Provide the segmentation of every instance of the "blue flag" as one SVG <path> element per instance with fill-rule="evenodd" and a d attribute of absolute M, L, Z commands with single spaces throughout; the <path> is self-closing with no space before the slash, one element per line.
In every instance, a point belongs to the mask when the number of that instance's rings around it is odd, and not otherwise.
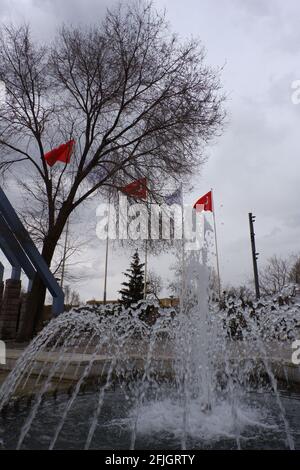
<path fill-rule="evenodd" d="M 180 187 L 177 189 L 171 194 L 164 197 L 164 202 L 168 205 L 177 204 L 181 204 L 182 202 L 182 188 Z"/>

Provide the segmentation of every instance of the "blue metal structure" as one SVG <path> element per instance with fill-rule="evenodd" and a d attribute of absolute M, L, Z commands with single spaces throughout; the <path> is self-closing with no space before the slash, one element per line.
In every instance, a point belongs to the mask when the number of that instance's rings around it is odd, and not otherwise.
<path fill-rule="evenodd" d="M 38 274 L 42 281 L 53 297 L 52 312 L 56 316 L 64 311 L 64 295 L 62 290 L 29 235 L 1 187 L 0 188 L 0 248 L 8 260 L 12 267 L 12 279 L 20 279 L 21 270 L 22 268 L 29 280 L 29 285 L 28 289 L 30 290 L 35 275 Z M 0 275 L 1 273 L 1 265 L 0 267 Z"/>
<path fill-rule="evenodd" d="M 11 275 L 11 279 L 19 280 L 21 275 L 21 269 L 20 264 L 16 255 L 15 254 L 19 248 L 19 246 L 15 240 L 10 240 L 9 229 L 7 225 L 5 220 L 0 213 L 0 247 L 5 256 L 9 262 L 12 268 Z M 32 268 L 32 275 L 36 274 Z"/>
<path fill-rule="evenodd" d="M 0 282 L 3 282 L 4 271 L 4 267 L 2 263 L 0 261 Z"/>

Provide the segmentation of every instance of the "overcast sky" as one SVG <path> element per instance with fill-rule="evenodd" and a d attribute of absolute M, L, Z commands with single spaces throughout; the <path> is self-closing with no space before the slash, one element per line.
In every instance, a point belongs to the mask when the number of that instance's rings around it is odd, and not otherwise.
<path fill-rule="evenodd" d="M 260 253 L 259 263 L 261 267 L 272 254 L 284 256 L 300 251 L 300 220 L 299 197 L 300 170 L 299 147 L 300 106 L 292 103 L 292 82 L 300 79 L 300 5 L 299 0 L 191 0 L 157 0 L 153 3 L 160 8 L 166 8 L 171 29 L 179 34 L 183 39 L 192 35 L 200 38 L 207 49 L 207 63 L 216 66 L 223 66 L 222 81 L 227 100 L 228 121 L 223 135 L 207 151 L 209 159 L 202 171 L 195 179 L 193 194 L 186 195 L 186 202 L 193 201 L 213 187 L 215 194 L 215 204 L 219 243 L 221 276 L 223 283 L 240 284 L 251 278 L 252 271 L 248 221 L 248 212 L 253 212 L 256 216 L 257 249 Z M 37 38 L 47 39 L 61 22 L 73 23 L 94 21 L 103 17 L 106 8 L 113 1 L 95 0 L 0 0 L 0 21 L 30 22 Z M 96 222 L 94 207 L 90 207 L 88 214 L 93 240 L 81 256 L 82 266 L 90 279 L 76 286 L 84 299 L 102 296 L 104 256 L 104 248 L 93 235 Z M 127 267 L 128 258 L 113 251 L 110 266 L 109 298 L 115 297 L 122 278 L 121 271 Z M 154 268 L 167 276 L 169 260 L 165 258 L 158 263 L 150 257 L 150 268 Z"/>

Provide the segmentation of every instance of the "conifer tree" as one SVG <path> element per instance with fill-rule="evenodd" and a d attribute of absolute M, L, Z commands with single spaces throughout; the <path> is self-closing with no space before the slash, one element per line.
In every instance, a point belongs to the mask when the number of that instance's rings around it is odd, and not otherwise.
<path fill-rule="evenodd" d="M 137 249 L 132 258 L 132 261 L 130 267 L 124 274 L 129 280 L 121 284 L 125 287 L 119 291 L 121 298 L 120 302 L 127 308 L 132 304 L 137 302 L 143 299 L 144 293 L 144 263 L 140 263 L 140 260 L 138 251 Z"/>

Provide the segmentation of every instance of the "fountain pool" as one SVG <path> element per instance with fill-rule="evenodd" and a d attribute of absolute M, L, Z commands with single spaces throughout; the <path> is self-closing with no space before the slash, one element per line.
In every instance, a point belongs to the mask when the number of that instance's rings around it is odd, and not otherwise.
<path fill-rule="evenodd" d="M 300 395 L 280 389 L 272 369 L 264 342 L 260 337 L 250 313 L 245 311 L 246 327 L 241 340 L 230 337 L 225 318 L 211 308 L 208 291 L 209 271 L 207 264 L 207 252 L 192 252 L 186 261 L 184 290 L 179 312 L 169 309 L 160 310 L 159 306 L 148 302 L 141 302 L 129 309 L 123 309 L 113 315 L 102 309 L 82 307 L 61 315 L 49 323 L 34 339 L 21 356 L 0 389 L 0 440 L 2 448 L 33 449 L 255 449 L 300 449 Z M 155 313 L 155 322 L 144 322 L 149 310 Z"/>
<path fill-rule="evenodd" d="M 208 413 L 199 408 L 197 401 L 190 403 L 190 417 L 186 445 L 187 449 L 237 449 L 236 429 L 237 425 L 240 433 L 240 448 L 245 449 L 288 449 L 284 427 L 278 415 L 276 403 L 271 391 L 252 391 L 245 396 L 242 404 L 237 407 L 237 421 L 233 420 L 231 406 L 224 401 L 217 404 L 212 412 Z M 182 416 L 182 409 L 179 402 L 168 398 L 157 400 L 153 398 L 142 406 L 139 413 L 135 449 L 162 449 L 169 450 L 181 448 Z M 130 449 L 133 424 L 136 411 L 121 388 L 107 391 L 101 414 L 90 447 L 92 449 Z M 84 449 L 98 398 L 96 393 L 88 392 L 79 395 L 66 421 L 55 446 L 56 449 Z M 36 419 L 23 444 L 23 449 L 48 449 L 59 421 L 68 403 L 68 396 L 61 396 L 56 399 L 49 399 L 44 402 Z M 18 443 L 18 435 L 15 430 L 21 429 L 29 410 L 21 405 L 18 411 L 10 411 L 5 418 L 0 420 L 0 437 L 1 447 L 5 449 L 15 449 Z M 300 449 L 300 394 L 280 390 L 280 395 L 290 426 L 296 449 Z"/>

